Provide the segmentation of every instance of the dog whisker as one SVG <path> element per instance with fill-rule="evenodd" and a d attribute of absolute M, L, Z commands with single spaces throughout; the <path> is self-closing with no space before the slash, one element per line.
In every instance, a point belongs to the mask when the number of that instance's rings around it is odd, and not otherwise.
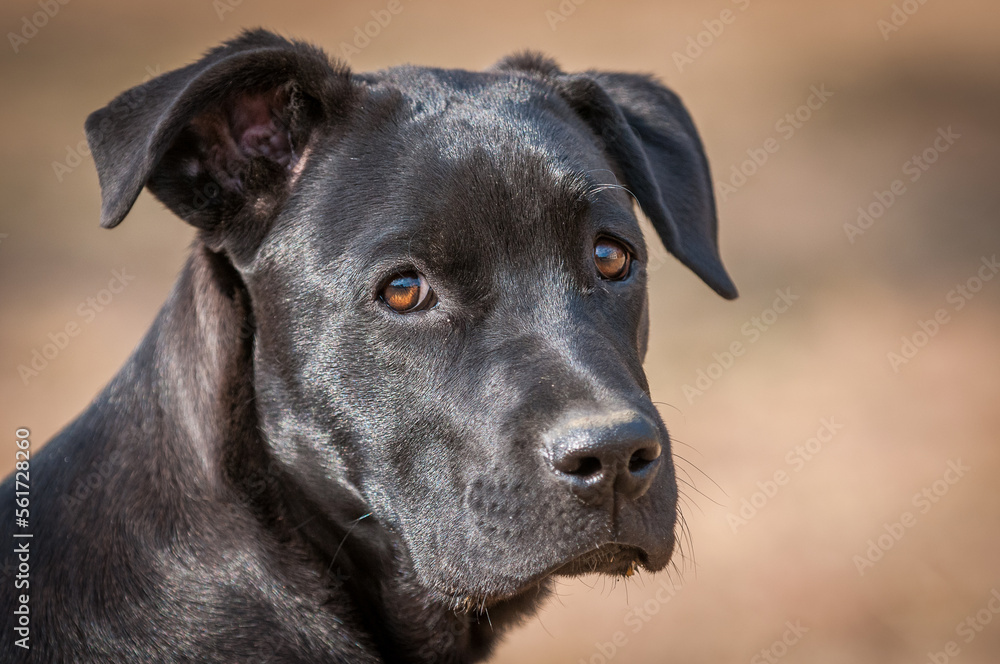
<path fill-rule="evenodd" d="M 674 410 L 681 415 L 686 414 L 681 409 L 677 407 L 672 404 L 665 402 L 654 401 L 652 402 L 654 405 L 661 406 L 659 405 L 665 406 Z"/>
<path fill-rule="evenodd" d="M 368 513 L 352 521 L 350 527 L 338 546 L 333 555 L 329 566 L 327 570 L 328 575 L 336 561 L 338 555 L 347 539 L 361 520 L 371 516 L 372 513 Z"/>

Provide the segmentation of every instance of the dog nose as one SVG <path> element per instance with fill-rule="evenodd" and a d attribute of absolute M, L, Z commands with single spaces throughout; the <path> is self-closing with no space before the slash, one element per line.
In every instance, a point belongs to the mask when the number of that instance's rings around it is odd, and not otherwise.
<path fill-rule="evenodd" d="M 546 434 L 546 445 L 551 465 L 556 475 L 582 499 L 591 504 L 600 503 L 616 494 L 628 500 L 638 499 L 648 490 L 660 465 L 661 448 L 658 429 L 648 418 L 634 411 L 625 411 L 576 417 L 558 425 Z"/>

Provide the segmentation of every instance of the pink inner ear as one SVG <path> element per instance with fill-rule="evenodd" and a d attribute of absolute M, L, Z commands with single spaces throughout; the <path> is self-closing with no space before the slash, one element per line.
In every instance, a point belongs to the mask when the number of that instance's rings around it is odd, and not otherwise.
<path fill-rule="evenodd" d="M 297 159 L 294 152 L 287 129 L 274 115 L 287 104 L 287 92 L 275 90 L 263 93 L 245 94 L 236 99 L 231 108 L 229 122 L 232 134 L 241 152 L 247 157 L 264 156 L 289 169 L 293 168 Z"/>

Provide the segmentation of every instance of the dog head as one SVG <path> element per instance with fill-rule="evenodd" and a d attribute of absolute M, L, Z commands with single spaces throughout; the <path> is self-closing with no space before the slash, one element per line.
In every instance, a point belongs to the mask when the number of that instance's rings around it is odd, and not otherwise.
<path fill-rule="evenodd" d="M 654 571 L 664 568 L 673 550 L 677 493 L 668 434 L 651 400 L 642 364 L 647 338 L 646 249 L 632 205 L 635 198 L 668 249 L 724 298 L 737 294 L 718 257 L 714 203 L 707 163 L 693 124 L 675 95 L 647 76 L 604 73 L 566 74 L 545 58 L 529 54 L 508 58 L 484 73 L 402 66 L 373 74 L 353 74 L 312 47 L 257 30 L 217 48 L 200 60 L 129 91 L 88 119 L 87 128 L 103 191 L 102 225 L 120 223 L 144 186 L 199 231 L 200 242 L 228 259 L 240 275 L 254 309 L 253 388 L 268 450 L 298 488 L 331 514 L 345 491 L 361 502 L 411 562 L 420 585 L 444 598 L 489 604 L 517 596 L 552 575 L 593 572 L 628 574 L 637 564 Z"/>

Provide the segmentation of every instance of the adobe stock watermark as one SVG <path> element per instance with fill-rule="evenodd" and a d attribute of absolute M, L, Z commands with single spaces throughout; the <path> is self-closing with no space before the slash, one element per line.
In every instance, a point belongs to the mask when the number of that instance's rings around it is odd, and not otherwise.
<path fill-rule="evenodd" d="M 948 291 L 945 297 L 946 302 L 952 308 L 938 308 L 929 319 L 917 321 L 917 329 L 909 335 L 901 337 L 901 344 L 898 351 L 887 352 L 887 360 L 894 373 L 898 373 L 901 367 L 911 361 L 952 319 L 952 314 L 962 310 L 1000 270 L 1000 265 L 995 254 L 991 257 L 981 256 L 981 263 L 975 274 Z"/>
<path fill-rule="evenodd" d="M 737 358 L 745 354 L 749 346 L 757 342 L 765 332 L 772 328 L 781 316 L 791 308 L 800 296 L 792 293 L 791 286 L 774 291 L 777 295 L 772 304 L 758 315 L 752 317 L 740 327 L 741 338 L 730 343 L 725 351 L 712 353 L 715 361 L 704 368 L 698 370 L 693 384 L 685 383 L 681 390 L 688 404 L 692 405 L 697 399 L 705 394 L 727 371 L 733 367 Z"/>
<path fill-rule="evenodd" d="M 1000 614 L 1000 590 L 993 588 L 990 592 L 990 596 L 985 606 L 974 614 L 966 616 L 962 621 L 957 624 L 954 630 L 957 635 L 965 645 L 971 643 L 986 627 L 990 625 L 996 616 Z M 960 655 L 962 647 L 956 639 L 946 642 L 941 650 L 928 652 L 928 664 L 948 664 L 953 659 Z"/>
<path fill-rule="evenodd" d="M 689 35 L 686 40 L 686 45 L 682 51 L 673 51 L 672 56 L 673 61 L 679 72 L 683 73 L 685 67 L 692 64 L 705 53 L 705 51 L 715 44 L 718 39 L 725 31 L 727 27 L 735 23 L 739 14 L 731 8 L 722 9 L 717 18 L 703 20 L 701 25 L 705 28 L 694 35 Z M 730 0 L 742 12 L 749 8 L 752 0 Z"/>
<path fill-rule="evenodd" d="M 71 0 L 37 0 L 37 5 L 41 10 L 22 17 L 20 25 L 20 29 L 17 33 L 10 31 L 7 35 L 14 53 L 18 54 L 23 46 L 25 45 L 60 12 L 62 8 L 68 4 Z"/>
<path fill-rule="evenodd" d="M 785 454 L 784 460 L 790 470 L 780 468 L 774 472 L 770 478 L 756 483 L 756 490 L 748 497 L 742 498 L 736 513 L 728 513 L 725 518 L 734 535 L 766 507 L 768 503 L 776 497 L 782 487 L 789 484 L 793 475 L 799 472 L 824 449 L 825 445 L 833 441 L 837 434 L 845 425 L 837 420 L 835 416 L 820 419 L 820 425 L 815 435 L 796 445 Z"/>
<path fill-rule="evenodd" d="M 859 206 L 856 223 L 845 223 L 843 227 L 848 241 L 852 244 L 881 218 L 907 190 L 906 181 L 901 177 L 892 182 L 886 190 L 873 192 L 874 200 L 865 206 Z M 953 131 L 951 124 L 946 128 L 938 128 L 936 137 L 929 146 L 903 163 L 902 172 L 909 184 L 915 183 L 935 164 L 943 153 L 948 151 L 961 136 Z"/>
<path fill-rule="evenodd" d="M 779 118 L 774 124 L 774 130 L 777 136 L 769 136 L 760 146 L 748 148 L 746 152 L 747 158 L 737 164 L 732 164 L 729 170 L 728 178 L 724 180 L 717 180 L 715 184 L 716 195 L 722 203 L 746 185 L 781 147 L 783 143 L 792 139 L 796 134 L 834 95 L 824 84 L 810 86 L 810 92 L 804 103 Z"/>
<path fill-rule="evenodd" d="M 105 117 L 95 130 L 94 137 L 95 142 L 100 143 L 103 137 L 115 129 L 115 125 L 128 114 L 140 107 L 145 101 L 145 91 L 134 90 L 125 93 L 122 98 L 112 102 L 115 106 L 112 110 L 112 115 Z M 53 161 L 51 165 L 57 182 L 62 182 L 65 176 L 72 172 L 92 155 L 86 135 L 82 139 L 75 145 L 66 144 L 65 149 L 65 158 L 61 161 Z M 142 81 L 144 83 L 161 74 L 161 69 L 159 65 L 155 67 L 147 65 L 145 68 L 146 74 Z"/>
<path fill-rule="evenodd" d="M 883 532 L 876 537 L 868 540 L 864 555 L 856 554 L 852 559 L 860 576 L 872 568 L 905 536 L 906 532 L 917 525 L 917 516 L 911 511 L 903 511 L 895 522 L 883 522 Z M 911 502 L 921 515 L 927 514 L 971 468 L 963 464 L 961 458 L 947 461 L 947 467 L 942 477 L 913 495 Z"/>
<path fill-rule="evenodd" d="M 794 622 L 788 621 L 784 624 L 785 629 L 781 636 L 767 647 L 762 649 L 750 659 L 750 664 L 774 664 L 787 655 L 793 646 L 799 643 L 804 635 L 811 629 L 803 626 L 800 619 Z"/>
<path fill-rule="evenodd" d="M 562 0 L 554 10 L 547 10 L 544 15 L 552 31 L 556 31 L 560 23 L 564 22 L 576 11 L 578 7 L 584 4 L 587 0 Z"/>
<path fill-rule="evenodd" d="M 884 41 L 888 41 L 892 34 L 899 31 L 910 19 L 914 15 L 919 11 L 922 6 L 926 4 L 927 0 L 904 0 L 900 3 L 894 3 L 887 19 L 885 18 L 879 18 L 876 22 L 876 26 L 879 30 L 882 36 Z"/>
<path fill-rule="evenodd" d="M 92 323 L 103 310 L 136 278 L 123 268 L 119 270 L 112 270 L 110 279 L 105 287 L 79 304 L 75 311 L 80 320 L 70 320 L 61 328 L 47 335 L 48 342 L 41 346 L 32 349 L 30 361 L 20 364 L 17 369 L 24 385 L 27 386 L 32 378 L 36 377 L 69 346 L 71 339 L 78 336 L 86 325 Z"/>
<path fill-rule="evenodd" d="M 243 0 L 213 0 L 212 6 L 215 11 L 220 22 L 224 20 L 227 14 L 234 12 L 237 8 L 243 4 Z"/>
<path fill-rule="evenodd" d="M 634 636 L 644 628 L 676 595 L 683 586 L 674 586 L 665 575 L 661 574 L 653 597 L 648 599 L 641 604 L 630 608 L 623 617 L 624 624 L 629 630 L 616 630 L 607 641 L 595 641 L 593 654 L 586 658 L 578 658 L 578 664 L 607 664 L 615 658 L 629 642 L 630 634 Z"/>
<path fill-rule="evenodd" d="M 13 554 L 17 559 L 17 565 L 14 588 L 22 592 L 15 594 L 16 607 L 13 611 L 13 630 L 19 638 L 14 641 L 14 645 L 30 651 L 31 627 L 31 603 L 30 590 L 32 574 L 31 569 L 31 560 L 33 533 L 31 527 L 31 458 L 31 433 L 28 428 L 20 427 L 14 431 L 15 455 L 14 471 L 11 476 L 14 507 L 11 520 L 16 529 L 12 534 L 13 542 Z"/>
<path fill-rule="evenodd" d="M 399 15 L 404 9 L 400 0 L 389 0 L 383 9 L 369 11 L 373 19 L 362 26 L 355 26 L 353 40 L 349 43 L 342 40 L 338 46 L 341 57 L 348 63 L 352 57 L 358 55 L 363 50 L 389 26 L 395 16 Z"/>

